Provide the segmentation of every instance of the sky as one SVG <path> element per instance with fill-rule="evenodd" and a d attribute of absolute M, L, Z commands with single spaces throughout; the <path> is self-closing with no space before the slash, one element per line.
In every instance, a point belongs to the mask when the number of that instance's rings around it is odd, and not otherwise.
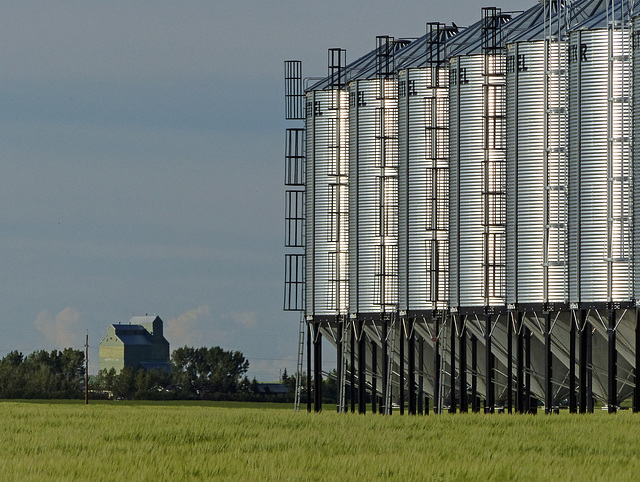
<path fill-rule="evenodd" d="M 536 0 L 488 3 L 477 0 L 383 2 L 379 0 L 239 0 L 123 1 L 0 1 L 0 257 L 1 357 L 14 349 L 26 353 L 70 347 L 82 350 L 88 333 L 90 374 L 99 370 L 98 347 L 110 323 L 127 323 L 131 316 L 156 313 L 165 321 L 165 334 L 173 349 L 183 346 L 214 346 L 241 351 L 250 362 L 248 376 L 262 381 L 277 380 L 283 370 L 295 372 L 299 314 L 283 312 L 284 232 L 284 130 L 295 125 L 284 120 L 283 60 L 302 60 L 304 77 L 326 76 L 327 48 L 346 48 L 348 63 L 374 49 L 377 35 L 410 38 L 423 36 L 426 22 L 440 21 L 465 26 L 479 20 L 481 6 L 497 6 L 506 11 L 525 10 Z M 323 368 L 330 370 L 333 356 L 329 356 Z"/>

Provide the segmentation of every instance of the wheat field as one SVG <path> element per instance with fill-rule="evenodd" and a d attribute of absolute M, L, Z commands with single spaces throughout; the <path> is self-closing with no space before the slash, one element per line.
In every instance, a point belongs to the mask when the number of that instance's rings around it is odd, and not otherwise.
<path fill-rule="evenodd" d="M 451 414 L 420 416 L 338 414 L 328 410 L 318 414 L 279 409 L 268 406 L 237 406 L 212 403 L 96 403 L 0 402 L 0 479 L 7 480 L 208 480 L 216 478 L 242 480 L 364 480 L 368 479 L 415 480 L 635 480 L 640 472 L 640 416 L 627 411 L 612 415 L 601 413 L 590 415 L 517 415 Z"/>

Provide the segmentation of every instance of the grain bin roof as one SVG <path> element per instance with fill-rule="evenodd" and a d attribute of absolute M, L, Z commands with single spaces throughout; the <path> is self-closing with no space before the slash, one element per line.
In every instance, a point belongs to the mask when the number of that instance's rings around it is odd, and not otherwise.
<path fill-rule="evenodd" d="M 602 12 L 606 8 L 607 4 L 606 0 L 584 0 L 577 2 L 573 2 L 570 6 L 566 6 L 565 2 L 561 2 L 561 8 L 568 8 L 566 13 L 570 28 L 583 22 Z M 546 36 L 551 35 L 555 36 L 565 34 L 566 30 L 564 22 L 558 22 L 554 20 L 551 24 L 550 30 L 545 31 L 545 22 L 538 23 L 533 27 L 519 35 L 511 36 L 509 43 L 543 40 Z M 558 19 L 555 15 L 557 2 L 551 2 L 555 19 Z"/>

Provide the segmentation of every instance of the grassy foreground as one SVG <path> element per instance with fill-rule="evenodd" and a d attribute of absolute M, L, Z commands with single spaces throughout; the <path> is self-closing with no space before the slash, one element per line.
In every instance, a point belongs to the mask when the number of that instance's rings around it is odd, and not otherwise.
<path fill-rule="evenodd" d="M 326 411 L 320 415 L 269 408 L 229 408 L 208 404 L 106 404 L 1 402 L 0 407 L 0 472 L 2 480 L 163 480 L 220 478 L 242 480 L 274 479 L 337 480 L 393 479 L 402 480 L 504 480 L 523 479 L 546 480 L 634 480 L 640 472 L 640 416 L 625 412 L 616 414 L 537 416 L 464 414 L 421 417 L 338 414 Z"/>

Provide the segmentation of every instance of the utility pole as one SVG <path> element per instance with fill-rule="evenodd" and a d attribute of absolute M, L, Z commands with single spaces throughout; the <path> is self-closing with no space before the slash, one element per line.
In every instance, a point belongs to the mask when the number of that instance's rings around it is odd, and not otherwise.
<path fill-rule="evenodd" d="M 88 330 L 86 334 L 85 345 L 85 398 L 85 405 L 89 404 L 88 403 Z"/>

